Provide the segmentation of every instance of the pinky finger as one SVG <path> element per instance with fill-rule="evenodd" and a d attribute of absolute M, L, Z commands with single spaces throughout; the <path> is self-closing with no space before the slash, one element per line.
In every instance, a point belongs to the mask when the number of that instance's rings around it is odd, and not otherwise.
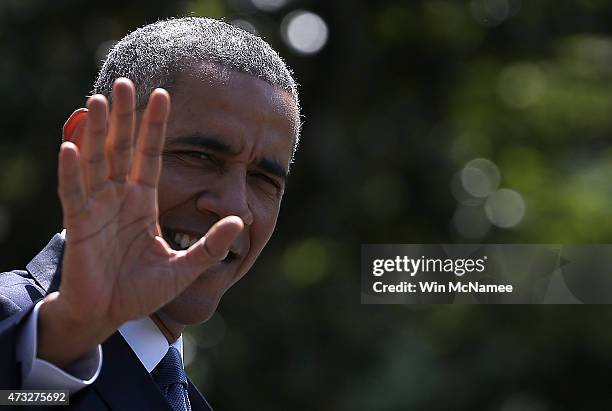
<path fill-rule="evenodd" d="M 70 142 L 65 142 L 60 146 L 58 177 L 58 190 L 65 219 L 69 219 L 83 209 L 86 201 L 86 197 L 83 184 L 82 175 L 79 159 L 79 151 L 76 145 Z"/>

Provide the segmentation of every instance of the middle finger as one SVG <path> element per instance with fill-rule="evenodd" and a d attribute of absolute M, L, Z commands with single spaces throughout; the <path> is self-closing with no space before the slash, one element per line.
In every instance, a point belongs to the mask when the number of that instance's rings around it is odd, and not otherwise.
<path fill-rule="evenodd" d="M 107 177 L 107 168 L 104 150 L 106 134 L 108 111 L 108 102 L 104 96 L 97 94 L 89 98 L 87 102 L 88 113 L 85 128 L 82 151 L 82 168 L 85 172 L 87 187 L 87 192 L 95 192 L 100 190 L 103 186 Z"/>
<path fill-rule="evenodd" d="M 124 182 L 129 171 L 131 163 L 134 126 L 135 92 L 133 83 L 129 79 L 123 78 L 119 78 L 114 82 L 113 89 L 113 102 L 109 126 L 108 140 L 106 149 L 110 167 L 109 173 L 111 179 L 118 182 Z"/>

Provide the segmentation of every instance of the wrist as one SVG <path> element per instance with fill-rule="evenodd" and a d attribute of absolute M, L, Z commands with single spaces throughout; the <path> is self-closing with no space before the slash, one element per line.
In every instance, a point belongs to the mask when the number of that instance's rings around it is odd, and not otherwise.
<path fill-rule="evenodd" d="M 61 297 L 59 291 L 46 296 L 39 310 L 37 340 L 38 344 L 37 356 L 62 368 L 68 365 L 96 347 L 112 334 L 117 328 L 101 321 L 86 320 L 70 309 Z"/>

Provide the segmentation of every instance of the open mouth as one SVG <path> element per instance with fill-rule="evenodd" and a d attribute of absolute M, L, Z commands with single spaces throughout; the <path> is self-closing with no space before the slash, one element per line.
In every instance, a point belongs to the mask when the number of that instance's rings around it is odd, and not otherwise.
<path fill-rule="evenodd" d="M 178 251 L 187 249 L 200 240 L 200 237 L 195 237 L 191 234 L 183 232 L 171 230 L 164 228 L 162 228 L 163 237 L 166 241 L 174 250 Z M 220 262 L 228 264 L 234 261 L 238 256 L 234 251 L 230 250 L 227 256 Z"/>

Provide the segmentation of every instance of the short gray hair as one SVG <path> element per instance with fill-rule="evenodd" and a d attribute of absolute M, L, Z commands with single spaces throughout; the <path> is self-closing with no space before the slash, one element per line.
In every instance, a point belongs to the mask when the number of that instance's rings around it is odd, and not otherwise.
<path fill-rule="evenodd" d="M 142 109 L 146 104 L 149 95 L 156 87 L 162 87 L 170 90 L 178 74 L 195 63 L 212 62 L 236 71 L 247 73 L 291 93 L 298 111 L 298 122 L 294 140 L 294 153 L 298 145 L 301 125 L 298 91 L 292 72 L 275 50 L 261 38 L 241 29 L 219 20 L 200 17 L 184 17 L 158 21 L 140 28 L 128 34 L 110 50 L 99 72 L 91 94 L 101 94 L 110 99 L 113 82 L 120 77 L 126 77 L 134 82 L 136 89 L 136 106 Z"/>

